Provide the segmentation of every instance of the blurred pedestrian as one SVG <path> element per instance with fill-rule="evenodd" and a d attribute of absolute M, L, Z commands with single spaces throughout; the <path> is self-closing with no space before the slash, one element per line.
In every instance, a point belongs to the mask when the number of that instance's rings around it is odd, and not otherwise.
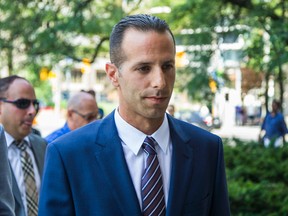
<path fill-rule="evenodd" d="M 237 105 L 236 107 L 236 111 L 235 120 L 236 125 L 241 126 L 243 125 L 243 113 L 242 106 Z"/>
<path fill-rule="evenodd" d="M 175 106 L 173 104 L 169 104 L 171 105 L 168 105 L 167 111 L 171 116 L 176 117 L 174 116 L 175 114 Z"/>
<path fill-rule="evenodd" d="M 104 118 L 87 125 L 60 138 L 48 145 L 45 164 L 44 179 L 41 190 L 39 216 L 74 215 L 129 215 L 137 216 L 156 215 L 160 216 L 169 215 L 203 215 L 230 216 L 222 143 L 219 137 L 204 130 L 171 117 L 166 111 L 173 89 L 175 78 L 175 56 L 176 52 L 174 36 L 166 22 L 154 16 L 146 15 L 132 15 L 124 18 L 114 27 L 110 36 L 110 55 L 111 63 L 106 63 L 106 73 L 112 84 L 117 90 L 119 98 L 119 106 L 110 114 Z"/>
<path fill-rule="evenodd" d="M 12 181 L 11 170 L 9 166 L 8 158 L 7 153 L 7 146 L 3 128 L 0 124 L 0 216 L 13 216 L 15 215 L 14 211 L 15 205 L 15 203 L 12 191 Z"/>
<path fill-rule="evenodd" d="M 54 131 L 46 137 L 45 138 L 49 145 L 49 143 L 50 143 L 59 137 L 67 133 L 85 125 L 97 119 L 98 112 L 98 108 L 95 97 L 90 93 L 89 93 L 81 91 L 73 95 L 68 101 L 67 106 L 66 117 L 66 121 L 63 127 Z"/>
<path fill-rule="evenodd" d="M 281 105 L 279 101 L 277 100 L 273 100 L 272 104 L 272 108 L 271 112 L 268 112 L 264 119 L 263 123 L 262 123 L 261 127 L 260 136 L 259 134 L 260 139 L 263 139 L 263 143 L 265 147 L 271 146 L 278 147 L 282 147 L 285 142 L 285 136 L 287 132 L 287 128 L 284 117 L 281 112 L 280 109 Z"/>
<path fill-rule="evenodd" d="M 100 107 L 98 105 L 98 114 L 97 119 L 102 119 L 104 116 L 104 110 Z M 96 92 L 94 90 L 90 89 L 90 90 L 85 91 L 87 90 L 81 90 L 81 92 L 86 92 L 94 96 L 96 100 Z"/>
<path fill-rule="evenodd" d="M 36 98 L 35 92 L 33 87 L 25 78 L 14 75 L 0 79 L 0 118 L 5 131 L 5 136 L 8 149 L 8 157 L 12 170 L 12 187 L 15 203 L 15 216 L 36 216 L 38 211 L 38 198 L 44 161 L 46 146 L 45 140 L 31 132 L 33 121 L 39 110 L 39 102 Z"/>

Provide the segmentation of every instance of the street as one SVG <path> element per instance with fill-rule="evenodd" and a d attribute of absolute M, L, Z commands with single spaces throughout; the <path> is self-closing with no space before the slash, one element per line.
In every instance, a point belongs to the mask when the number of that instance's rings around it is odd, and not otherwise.
<path fill-rule="evenodd" d="M 237 138 L 249 141 L 250 140 L 257 141 L 260 130 L 260 126 L 234 126 L 234 125 L 230 123 L 225 125 L 223 125 L 220 129 L 213 129 L 211 132 L 215 134 L 220 136 L 222 138 Z M 60 114 L 55 111 L 51 109 L 42 109 L 36 117 L 37 123 L 35 126 L 38 130 L 39 129 L 43 137 L 47 136 L 49 134 L 53 131 L 63 126 L 65 122 L 65 113 Z"/>
<path fill-rule="evenodd" d="M 232 126 L 230 127 L 222 127 L 219 129 L 213 129 L 211 132 L 218 135 L 222 138 L 236 138 L 248 141 L 258 141 L 258 137 L 260 132 L 260 126 Z"/>

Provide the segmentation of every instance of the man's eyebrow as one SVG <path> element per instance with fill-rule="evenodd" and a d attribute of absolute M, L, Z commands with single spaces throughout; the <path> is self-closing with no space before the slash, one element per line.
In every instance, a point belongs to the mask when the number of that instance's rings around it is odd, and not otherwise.
<path fill-rule="evenodd" d="M 133 67 L 137 67 L 135 68 L 143 66 L 148 66 L 152 64 L 152 62 L 138 62 L 134 64 Z"/>
<path fill-rule="evenodd" d="M 171 60 L 164 61 L 164 63 L 175 63 L 175 59 L 171 59 Z"/>

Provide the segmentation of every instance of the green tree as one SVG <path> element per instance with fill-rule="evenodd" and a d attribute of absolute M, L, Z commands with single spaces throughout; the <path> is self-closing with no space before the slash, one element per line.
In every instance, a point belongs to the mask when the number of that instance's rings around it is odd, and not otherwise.
<path fill-rule="evenodd" d="M 288 60 L 288 56 L 287 52 L 288 46 L 288 37 L 287 32 L 288 28 L 287 1 L 283 0 L 269 1 L 247 1 L 240 3 L 240 1 L 232 0 L 226 1 L 237 9 L 237 18 L 238 22 L 249 26 L 252 30 L 249 35 L 250 43 L 246 50 L 248 54 L 248 66 L 259 72 L 263 71 L 265 73 L 266 87 L 265 93 L 266 105 L 266 110 L 268 110 L 268 81 L 271 75 L 273 76 L 278 88 L 278 96 L 282 104 L 283 100 L 285 75 L 284 77 L 283 66 Z"/>
<path fill-rule="evenodd" d="M 32 73 L 29 77 L 35 86 L 46 86 L 45 81 L 40 81 L 40 74 L 41 68 L 45 67 L 49 70 L 59 63 L 62 59 L 69 59 L 69 61 L 78 62 L 84 60 L 93 63 L 100 56 L 107 56 L 109 35 L 114 24 L 124 16 L 134 10 L 140 4 L 141 0 L 134 1 L 110 0 L 103 1 L 97 0 L 87 0 L 83 1 L 77 0 L 46 0 L 42 1 L 34 0 L 10 1 L 0 0 L 0 68 L 8 68 L 9 75 L 14 74 L 26 75 Z"/>
<path fill-rule="evenodd" d="M 215 89 L 211 88 L 211 81 L 215 83 L 215 87 L 219 89 L 220 83 L 216 76 L 218 74 L 215 67 L 212 72 L 208 70 L 211 63 L 211 59 L 213 55 L 218 49 L 219 38 L 222 36 L 217 31 L 216 27 L 224 25 L 223 16 L 229 8 L 223 8 L 223 2 L 219 0 L 216 0 L 212 2 L 207 0 L 197 0 L 193 1 L 184 1 L 173 8 L 168 19 L 171 26 L 176 34 L 176 40 L 178 45 L 184 46 L 185 52 L 190 63 L 184 68 L 178 69 L 178 87 L 182 90 L 186 89 L 193 101 L 201 101 L 210 107 L 215 93 Z"/>
<path fill-rule="evenodd" d="M 283 83 L 284 81 L 283 66 L 288 60 L 287 54 L 288 42 L 287 27 L 288 29 L 287 1 L 283 0 L 267 1 L 255 0 L 216 0 L 212 1 L 206 0 L 195 0 L 193 1 L 185 1 L 173 8 L 169 17 L 169 21 L 172 25 L 173 29 L 180 34 L 185 29 L 190 29 L 192 33 L 191 36 L 195 42 L 202 46 L 205 45 L 219 43 L 221 38 L 225 37 L 226 32 L 221 32 L 217 31 L 218 27 L 226 27 L 231 33 L 231 27 L 236 26 L 245 26 L 248 28 L 232 30 L 237 34 L 243 34 L 246 38 L 246 42 L 250 42 L 245 50 L 248 58 L 248 63 L 243 59 L 242 64 L 247 64 L 247 66 L 259 72 L 264 71 L 266 75 L 266 79 L 273 75 L 279 87 L 279 95 L 282 103 L 284 90 Z M 209 51 L 200 49 L 198 53 L 194 51 L 191 60 L 196 59 L 202 63 L 196 68 L 189 68 L 184 72 L 194 74 L 189 76 L 192 80 L 183 83 L 183 87 L 187 87 L 190 91 L 190 94 L 196 98 L 199 93 L 193 90 L 199 89 L 202 92 L 209 92 L 208 85 L 209 76 L 205 67 L 209 64 L 209 60 L 217 49 L 212 48 Z M 263 38 L 264 32 L 270 37 Z M 267 87 L 266 89 L 266 99 L 267 97 Z"/>
<path fill-rule="evenodd" d="M 94 61 L 102 43 L 109 38 L 109 33 L 112 27 L 113 19 L 119 19 L 121 16 L 113 16 L 115 11 L 120 10 L 116 2 L 110 2 L 94 1 L 90 0 L 84 1 L 35 1 L 1 1 L 1 27 L 2 33 L 0 38 L 1 42 L 1 53 L 3 59 L 7 59 L 8 68 L 10 74 L 18 72 L 20 68 L 28 64 L 36 64 L 50 67 L 66 57 L 80 61 L 84 58 L 88 58 Z M 103 22 L 105 13 L 107 22 Z M 22 60 L 16 60 L 21 56 Z"/>

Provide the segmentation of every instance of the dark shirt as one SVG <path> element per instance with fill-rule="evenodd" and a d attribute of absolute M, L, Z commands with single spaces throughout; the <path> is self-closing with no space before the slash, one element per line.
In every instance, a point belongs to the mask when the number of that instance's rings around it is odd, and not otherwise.
<path fill-rule="evenodd" d="M 55 140 L 57 138 L 71 131 L 71 130 L 68 126 L 67 121 L 64 126 L 61 128 L 53 132 L 46 137 L 45 136 L 45 140 L 46 140 L 48 144 Z"/>
<path fill-rule="evenodd" d="M 265 118 L 262 125 L 261 130 L 265 130 L 265 133 L 264 138 L 273 139 L 273 138 L 277 138 L 281 136 L 284 136 L 287 132 L 287 128 L 283 115 L 279 112 L 274 116 L 272 116 L 271 113 L 268 113 Z"/>

